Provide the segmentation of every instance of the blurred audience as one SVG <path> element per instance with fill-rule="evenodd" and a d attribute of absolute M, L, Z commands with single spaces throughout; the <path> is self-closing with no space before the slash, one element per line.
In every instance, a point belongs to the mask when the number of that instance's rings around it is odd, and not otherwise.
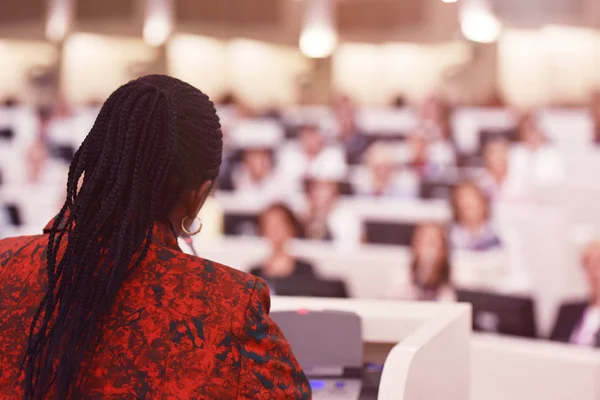
<path fill-rule="evenodd" d="M 414 234 L 412 242 L 412 252 L 411 273 L 413 288 L 412 299 L 416 300 L 439 301 L 437 300 L 451 301 L 455 300 L 455 294 L 451 286 L 451 270 L 449 256 L 449 248 L 447 239 L 443 226 L 432 224 L 423 224 L 418 227 Z"/>
<path fill-rule="evenodd" d="M 339 130 L 337 139 L 345 152 L 346 160 L 349 164 L 359 164 L 361 160 L 362 156 L 368 145 L 367 139 L 358 127 L 357 123 L 355 106 L 349 97 L 345 96 L 341 96 L 334 102 L 334 110 Z"/>
<path fill-rule="evenodd" d="M 551 145 L 549 141 L 541 130 L 535 117 L 529 113 L 521 117 L 518 127 L 518 131 L 519 143 L 512 149 L 510 163 L 512 173 L 514 173 L 518 179 L 523 180 L 527 185 L 536 186 L 554 185 L 562 182 L 565 177 L 565 167 L 564 162 L 559 151 Z"/>
<path fill-rule="evenodd" d="M 28 169 L 27 174 L 29 183 L 36 183 L 42 181 L 41 177 L 45 169 L 45 166 L 48 160 L 48 155 L 47 148 L 41 140 L 37 140 L 27 149 L 27 165 Z"/>
<path fill-rule="evenodd" d="M 453 138 L 451 120 L 452 110 L 450 104 L 439 97 L 431 96 L 422 103 L 419 111 L 419 115 L 422 127 L 428 131 L 430 138 L 444 141 L 451 142 Z"/>
<path fill-rule="evenodd" d="M 600 91 L 596 90 L 592 95 L 590 105 L 590 112 L 593 122 L 594 131 L 593 136 L 593 140 L 594 144 L 599 145 L 600 143 Z"/>
<path fill-rule="evenodd" d="M 407 146 L 404 147 L 406 154 L 401 154 L 401 156 L 414 171 L 423 178 L 434 178 L 443 174 L 451 167 L 456 165 L 456 153 L 451 143 L 446 139 L 439 136 L 441 131 L 434 127 L 428 126 L 421 126 L 407 139 Z"/>
<path fill-rule="evenodd" d="M 260 234 L 267 239 L 271 247 L 271 253 L 268 259 L 262 264 L 251 269 L 250 273 L 266 280 L 275 294 L 277 293 L 277 286 L 288 286 L 295 281 L 302 284 L 306 284 L 308 280 L 315 280 L 316 278 L 313 266 L 306 261 L 293 257 L 288 250 L 289 241 L 302 235 L 301 225 L 290 208 L 281 203 L 276 203 L 267 208 L 259 217 L 259 226 Z"/>
<path fill-rule="evenodd" d="M 232 180 L 234 190 L 246 198 L 250 197 L 256 201 L 269 203 L 278 197 L 280 185 L 277 181 L 274 171 L 272 150 L 265 148 L 247 148 L 242 151 L 242 162 L 232 172 Z"/>
<path fill-rule="evenodd" d="M 584 346 L 596 347 L 600 347 L 600 241 L 594 241 L 584 250 L 582 258 L 582 263 L 587 281 L 590 289 L 589 298 L 583 301 L 561 304 L 555 324 L 550 337 L 553 340 L 571 343 Z"/>
<path fill-rule="evenodd" d="M 293 143 L 287 146 L 280 152 L 278 162 L 278 170 L 281 183 L 286 183 L 290 185 L 290 190 L 301 192 L 305 179 L 311 174 L 317 173 L 324 168 L 336 167 L 341 166 L 345 169 L 346 163 L 344 152 L 339 147 L 333 146 L 328 146 L 324 137 L 319 127 L 314 125 L 305 126 L 300 129 L 298 143 Z"/>
<path fill-rule="evenodd" d="M 350 249 L 359 244 L 362 238 L 362 230 L 360 222 L 353 213 L 340 206 L 340 182 L 332 178 L 323 176 L 311 178 L 307 183 L 307 199 L 308 203 L 307 210 L 303 220 L 304 226 L 304 231 L 306 238 L 312 240 L 333 241 L 336 246 L 345 249 Z"/>
<path fill-rule="evenodd" d="M 524 186 L 511 171 L 509 163 L 510 157 L 510 144 L 506 138 L 502 137 L 497 137 L 488 141 L 485 145 L 483 150 L 484 168 L 478 181 L 478 183 L 488 197 L 493 202 L 517 201 L 525 197 Z"/>
<path fill-rule="evenodd" d="M 453 249 L 476 251 L 482 251 L 500 247 L 502 243 L 492 227 L 489 202 L 482 190 L 475 184 L 471 182 L 463 182 L 454 189 L 452 196 L 452 206 L 454 222 L 449 233 L 450 244 Z"/>
<path fill-rule="evenodd" d="M 378 142 L 370 146 L 364 156 L 363 163 L 366 167 L 362 172 L 361 176 L 357 176 L 355 182 L 355 192 L 359 195 L 374 197 L 391 197 L 409 199 L 414 199 L 418 198 L 419 192 L 419 180 L 417 176 L 406 168 L 402 168 L 398 162 L 397 157 L 397 153 L 394 147 L 382 142 Z"/>

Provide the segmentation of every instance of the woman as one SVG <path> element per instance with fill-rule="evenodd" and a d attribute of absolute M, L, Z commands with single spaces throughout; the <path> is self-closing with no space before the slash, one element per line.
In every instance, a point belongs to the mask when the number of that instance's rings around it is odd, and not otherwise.
<path fill-rule="evenodd" d="M 418 176 L 407 170 L 398 170 L 397 165 L 398 164 L 396 148 L 385 143 L 381 142 L 376 142 L 368 148 L 363 158 L 366 168 L 361 174 L 357 174 L 354 184 L 356 193 L 364 196 L 381 198 L 390 197 L 394 198 L 413 199 L 417 198 L 419 194 L 419 183 Z"/>
<path fill-rule="evenodd" d="M 460 184 L 454 189 L 452 197 L 452 205 L 454 217 L 454 222 L 450 232 L 450 241 L 452 248 L 461 250 L 482 251 L 500 247 L 502 243 L 491 226 L 490 218 L 489 203 L 483 191 L 476 185 L 470 182 L 465 182 Z"/>
<path fill-rule="evenodd" d="M 416 301 L 453 301 L 457 298 L 451 285 L 451 270 L 449 258 L 449 248 L 444 228 L 440 225 L 427 223 L 418 226 L 412 238 L 412 258 L 410 266 L 410 282 L 406 281 L 406 275 L 400 271 L 396 274 L 390 277 L 389 298 Z"/>
<path fill-rule="evenodd" d="M 304 235 L 307 239 L 319 241 L 331 241 L 340 250 L 346 251 L 354 249 L 362 240 L 362 226 L 360 221 L 352 211 L 341 204 L 340 185 L 340 178 L 325 172 L 311 176 L 307 183 L 307 211 L 303 218 Z"/>
<path fill-rule="evenodd" d="M 283 204 L 278 203 L 272 205 L 265 210 L 260 217 L 259 224 L 261 235 L 267 239 L 272 247 L 269 259 L 262 265 L 256 266 L 249 272 L 253 275 L 265 279 L 278 294 L 284 295 L 286 293 L 279 293 L 278 287 L 290 287 L 291 283 L 306 284 L 317 279 L 312 264 L 296 258 L 289 254 L 287 247 L 289 241 L 300 236 L 301 228 L 299 222 L 291 210 Z"/>
<path fill-rule="evenodd" d="M 583 253 L 582 262 L 585 272 L 586 277 L 590 287 L 590 293 L 589 298 L 583 301 L 566 303 L 561 305 L 558 316 L 550 337 L 553 340 L 592 347 L 600 347 L 600 241 L 596 241 L 588 246 Z"/>
<path fill-rule="evenodd" d="M 276 161 L 277 167 L 277 173 L 280 185 L 285 190 L 289 193 L 301 193 L 305 181 L 315 170 L 319 170 L 328 164 L 333 165 L 339 165 L 343 168 L 347 168 L 345 156 L 342 150 L 337 146 L 328 144 L 324 135 L 320 128 L 315 125 L 306 125 L 299 129 L 298 139 L 297 143 L 292 142 L 285 146 L 280 150 Z"/>
<path fill-rule="evenodd" d="M 563 158 L 558 150 L 550 144 L 546 137 L 540 128 L 536 119 L 533 115 L 527 114 L 520 119 L 518 127 L 519 143 L 511 150 L 510 161 L 511 175 L 531 187 L 542 186 L 550 186 L 559 184 L 565 179 L 566 171 Z"/>
<path fill-rule="evenodd" d="M 347 96 L 339 96 L 334 103 L 333 108 L 338 127 L 338 134 L 337 139 L 343 148 L 348 164 L 353 165 L 360 164 L 362 156 L 368 145 L 368 140 L 357 124 L 356 111 L 355 103 Z"/>
<path fill-rule="evenodd" d="M 114 92 L 105 103 L 95 123 L 70 165 L 66 201 L 56 218 L 48 225 L 44 235 L 0 241 L 0 392 L 18 398 L 148 398 L 207 398 L 232 399 L 310 398 L 309 385 L 279 329 L 268 316 L 269 292 L 263 281 L 209 261 L 183 254 L 177 244 L 177 236 L 197 233 L 201 227 L 196 218 L 217 176 L 221 162 L 222 140 L 219 121 L 213 105 L 206 95 L 184 82 L 166 76 L 152 75 L 130 82 Z"/>
<path fill-rule="evenodd" d="M 479 186 L 483 189 L 488 198 L 494 203 L 507 201 L 512 202 L 526 199 L 527 197 L 522 183 L 510 173 L 509 162 L 510 146 L 508 141 L 502 137 L 492 139 L 486 143 L 483 150 L 484 166 L 484 171 L 478 182 Z"/>
<path fill-rule="evenodd" d="M 450 283 L 450 274 L 451 270 L 449 260 L 449 252 L 448 245 L 443 227 L 433 224 L 425 224 L 418 227 L 413 237 L 412 246 L 413 259 L 412 260 L 411 271 L 413 286 L 414 287 L 413 296 L 414 300 L 455 300 L 455 295 Z"/>

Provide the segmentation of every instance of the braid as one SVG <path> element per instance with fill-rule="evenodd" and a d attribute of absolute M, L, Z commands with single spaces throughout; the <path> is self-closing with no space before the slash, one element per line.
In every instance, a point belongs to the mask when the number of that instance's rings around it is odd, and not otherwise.
<path fill-rule="evenodd" d="M 128 83 L 115 91 L 104 104 L 90 132 L 75 155 L 69 168 L 66 199 L 50 230 L 46 253 L 47 289 L 30 326 L 28 346 L 23 363 L 26 399 L 40 399 L 50 397 L 61 399 L 76 395 L 85 378 L 81 370 L 88 366 L 101 339 L 103 320 L 113 304 L 124 281 L 145 259 L 151 242 L 153 226 L 158 220 L 166 220 L 185 189 L 198 188 L 203 181 L 216 179 L 221 161 L 222 135 L 214 106 L 207 96 L 184 82 L 166 76 L 152 75 Z"/>

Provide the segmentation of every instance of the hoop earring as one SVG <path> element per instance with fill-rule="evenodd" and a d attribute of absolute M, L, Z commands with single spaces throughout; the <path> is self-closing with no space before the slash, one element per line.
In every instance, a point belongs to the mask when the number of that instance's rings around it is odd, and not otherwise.
<path fill-rule="evenodd" d="M 194 224 L 193 222 L 189 229 L 193 228 L 193 225 L 198 224 L 198 228 L 194 231 L 190 231 L 186 226 L 186 222 L 192 217 L 188 216 L 187 216 L 182 219 L 181 223 L 181 227 L 184 233 L 189 236 L 194 236 L 201 232 L 201 231 L 203 227 L 203 223 L 201 219 L 197 216 L 193 217 L 194 219 Z"/>

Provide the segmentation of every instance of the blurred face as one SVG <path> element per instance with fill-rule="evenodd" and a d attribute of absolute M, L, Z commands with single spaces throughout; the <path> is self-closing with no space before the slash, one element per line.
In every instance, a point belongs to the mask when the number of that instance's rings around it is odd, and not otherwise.
<path fill-rule="evenodd" d="M 44 145 L 40 142 L 35 142 L 29 149 L 27 154 L 28 158 L 29 176 L 31 181 L 37 181 L 41 173 L 47 158 L 47 154 Z"/>
<path fill-rule="evenodd" d="M 334 204 L 338 194 L 338 187 L 336 182 L 322 181 L 316 181 L 311 183 L 309 190 L 309 201 L 313 209 L 318 213 L 327 213 L 333 204 Z"/>
<path fill-rule="evenodd" d="M 417 279 L 421 282 L 427 284 L 433 284 L 439 280 L 442 272 L 443 264 L 446 254 L 445 242 L 443 230 L 439 226 L 433 225 L 420 226 L 413 241 L 413 256 L 418 260 L 417 269 Z"/>
<path fill-rule="evenodd" d="M 294 237 L 294 229 L 289 222 L 284 212 L 280 209 L 274 208 L 267 212 L 261 219 L 261 229 L 264 237 L 268 239 L 276 248 L 281 246 Z"/>
<path fill-rule="evenodd" d="M 464 186 L 459 188 L 456 194 L 456 202 L 458 219 L 461 224 L 471 227 L 477 227 L 485 223 L 486 219 L 486 203 L 480 192 L 476 188 L 469 186 Z"/>
<path fill-rule="evenodd" d="M 600 246 L 592 246 L 585 251 L 583 257 L 582 262 L 584 269 L 592 294 L 596 301 L 600 301 Z"/>
<path fill-rule="evenodd" d="M 426 156 L 427 142 L 423 137 L 419 136 L 412 136 L 409 140 L 411 151 L 413 155 L 413 160 L 419 162 L 426 162 Z"/>
<path fill-rule="evenodd" d="M 441 109 L 439 101 L 433 98 L 429 98 L 422 105 L 420 109 L 421 119 L 427 120 L 438 121 L 441 116 Z"/>
<path fill-rule="evenodd" d="M 321 134 L 317 129 L 313 128 L 305 128 L 301 133 L 300 137 L 301 145 L 305 153 L 311 158 L 316 157 L 320 153 L 324 146 L 324 139 Z"/>
<path fill-rule="evenodd" d="M 544 144 L 545 139 L 543 134 L 537 125 L 533 118 L 526 118 L 521 124 L 520 130 L 520 134 L 521 140 L 525 145 L 533 149 L 536 149 Z"/>
<path fill-rule="evenodd" d="M 335 110 L 336 116 L 340 129 L 341 135 L 348 135 L 354 133 L 355 129 L 355 120 L 354 109 L 352 104 L 349 99 L 341 98 L 343 99 L 338 100 L 335 106 Z"/>
<path fill-rule="evenodd" d="M 258 181 L 263 179 L 271 172 L 272 168 L 272 164 L 270 155 L 268 150 L 248 150 L 244 152 L 244 163 L 248 172 L 253 180 Z"/>
<path fill-rule="evenodd" d="M 592 97 L 591 106 L 592 113 L 593 115 L 595 120 L 598 121 L 600 120 L 600 92 L 595 92 Z"/>
<path fill-rule="evenodd" d="M 394 166 L 390 163 L 382 160 L 380 161 L 375 161 L 370 164 L 371 173 L 372 173 L 375 180 L 379 182 L 388 182 L 392 178 L 394 171 Z"/>
<path fill-rule="evenodd" d="M 486 147 L 484 157 L 484 161 L 486 169 L 494 175 L 504 175 L 507 169 L 508 163 L 508 144 L 504 141 L 494 141 L 489 143 Z"/>

